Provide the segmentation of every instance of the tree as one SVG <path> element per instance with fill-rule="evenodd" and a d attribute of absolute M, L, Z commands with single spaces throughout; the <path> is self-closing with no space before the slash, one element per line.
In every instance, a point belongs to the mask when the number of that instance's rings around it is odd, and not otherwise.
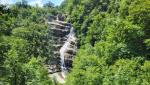
<path fill-rule="evenodd" d="M 42 6 L 45 7 L 53 8 L 54 7 L 54 3 L 53 3 L 50 1 L 46 3 Z"/>
<path fill-rule="evenodd" d="M 121 1 L 115 0 L 81 0 L 83 1 L 75 0 L 66 0 L 63 4 L 64 9 L 69 15 L 70 20 L 76 30 L 79 41 L 80 46 L 77 54 L 74 59 L 73 68 L 70 73 L 67 79 L 66 85 L 110 85 L 108 84 L 117 85 L 139 85 L 144 84 L 149 85 L 149 80 L 147 76 L 149 72 L 148 62 L 149 62 L 150 39 L 149 32 L 149 7 L 150 9 L 149 1 L 145 0 L 119 0 Z"/>
<path fill-rule="evenodd" d="M 48 77 L 48 73 L 46 67 L 43 65 L 49 61 L 52 54 L 51 55 L 51 50 L 50 45 L 51 47 L 50 38 L 49 31 L 50 31 L 47 25 L 44 20 L 45 16 L 50 15 L 52 15 L 54 10 L 53 9 L 43 8 L 28 7 L 26 0 L 22 0 L 22 2 L 18 3 L 17 6 L 13 5 L 9 7 L 9 9 L 4 6 L 0 6 L 0 26 L 0 76 L 0 84 L 7 85 L 52 85 L 52 80 Z"/>
<path fill-rule="evenodd" d="M 28 4 L 27 0 L 23 0 L 19 2 L 16 2 L 16 6 L 18 7 L 22 7 L 26 8 L 29 7 Z"/>

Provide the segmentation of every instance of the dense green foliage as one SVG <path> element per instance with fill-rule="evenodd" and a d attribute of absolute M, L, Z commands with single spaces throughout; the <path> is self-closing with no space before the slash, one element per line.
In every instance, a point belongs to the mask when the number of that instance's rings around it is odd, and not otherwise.
<path fill-rule="evenodd" d="M 51 9 L 47 8 L 33 7 L 29 6 L 25 0 L 22 1 L 24 2 L 18 2 L 14 5 L 10 6 L 9 8 L 3 5 L 0 5 L 0 85 L 52 85 L 52 80 L 48 77 L 48 73 L 46 68 L 43 64 L 48 63 L 51 56 L 51 49 L 50 33 L 48 25 L 47 26 L 45 17 L 46 18 L 51 15 L 54 15 L 56 12 L 55 8 Z"/>
<path fill-rule="evenodd" d="M 63 11 L 69 15 L 68 21 L 71 22 L 76 30 L 76 34 L 79 40 L 79 44 L 80 48 L 74 60 L 73 64 L 73 68 L 67 79 L 66 85 L 149 85 L 150 83 L 150 60 L 149 62 L 150 56 L 150 24 L 150 0 L 65 0 L 62 5 Z"/>
<path fill-rule="evenodd" d="M 49 18 L 49 16 L 57 14 L 58 10 L 64 12 L 69 17 L 65 20 L 72 23 L 76 31 L 76 37 L 77 35 L 79 46 L 78 44 L 79 49 L 73 61 L 73 67 L 67 77 L 66 81 L 66 85 L 150 85 L 150 0 L 65 0 L 60 7 L 54 7 L 54 4 L 50 2 L 46 3 L 43 8 L 29 6 L 26 0 L 22 0 L 22 2 L 18 2 L 14 5 L 7 7 L 3 5 L 0 5 L 0 85 L 53 85 L 53 83 L 49 77 L 48 78 L 48 73 L 45 67 L 45 63 L 49 63 L 51 58 L 52 52 L 51 46 L 52 42 L 50 38 L 52 33 L 50 31 L 45 18 Z"/>

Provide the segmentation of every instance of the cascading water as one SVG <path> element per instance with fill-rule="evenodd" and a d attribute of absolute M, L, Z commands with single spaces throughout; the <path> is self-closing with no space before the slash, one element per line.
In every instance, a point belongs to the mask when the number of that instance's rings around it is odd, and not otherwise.
<path fill-rule="evenodd" d="M 65 79 L 66 76 L 67 70 L 67 68 L 65 64 L 65 54 L 70 46 L 72 41 L 74 41 L 75 43 L 76 37 L 75 38 L 74 28 L 72 27 L 70 27 L 70 32 L 67 36 L 68 39 L 67 40 L 61 48 L 60 51 L 61 65 L 62 75 Z"/>
<path fill-rule="evenodd" d="M 58 82 L 63 84 L 64 82 L 65 84 L 65 79 L 66 75 L 68 72 L 68 70 L 70 70 L 72 66 L 72 62 L 73 62 L 72 60 L 75 53 L 76 53 L 77 47 L 76 45 L 77 43 L 74 31 L 74 28 L 70 25 L 72 24 L 63 21 L 63 17 L 62 17 L 58 15 L 55 19 L 55 16 L 53 21 L 52 19 L 51 21 L 47 23 L 50 24 L 51 28 L 50 29 L 53 35 L 52 38 L 53 36 L 53 41 L 57 42 L 52 45 L 53 51 L 53 61 L 51 61 L 50 65 L 47 66 L 48 70 L 49 74 L 50 72 L 50 77 L 54 79 L 54 81 L 56 80 Z"/>

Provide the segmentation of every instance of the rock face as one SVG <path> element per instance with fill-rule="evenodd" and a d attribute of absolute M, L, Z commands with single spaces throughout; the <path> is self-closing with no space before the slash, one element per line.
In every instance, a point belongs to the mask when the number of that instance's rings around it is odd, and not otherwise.
<path fill-rule="evenodd" d="M 67 23 L 63 21 L 60 21 L 65 19 L 61 18 L 56 18 L 54 18 L 58 20 L 52 20 L 50 20 L 52 21 L 47 23 L 49 24 L 51 28 L 50 29 L 52 32 L 52 41 L 54 41 L 54 42 L 52 46 L 53 54 L 53 58 L 51 60 L 50 65 L 47 65 L 47 67 L 49 71 L 50 74 L 53 74 L 59 72 L 59 76 L 61 72 L 61 77 L 65 78 L 65 75 L 67 75 L 63 73 L 66 73 L 72 66 L 72 61 L 73 57 L 76 52 L 77 48 L 76 41 L 77 43 L 76 38 L 74 32 L 74 30 L 70 23 Z M 61 19 L 59 20 L 57 19 Z"/>

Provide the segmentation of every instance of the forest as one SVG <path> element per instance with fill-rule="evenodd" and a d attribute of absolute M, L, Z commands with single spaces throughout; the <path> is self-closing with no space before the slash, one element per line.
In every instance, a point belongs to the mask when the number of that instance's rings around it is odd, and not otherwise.
<path fill-rule="evenodd" d="M 35 6 L 30 6 L 26 0 L 21 1 L 9 6 L 1 4 L 0 7 L 0 85 L 150 85 L 150 0 L 64 0 L 59 7 L 50 2 L 46 3 L 43 7 Z M 77 45 L 78 49 L 73 59 L 72 67 L 68 74 L 64 84 L 56 83 L 53 79 L 49 77 L 49 74 L 45 65 L 50 63 L 53 56 L 52 44 L 57 42 L 51 40 L 52 34 L 50 29 L 51 27 L 46 23 L 49 16 L 57 16 L 57 14 L 63 14 L 67 15 L 66 22 L 71 23 L 75 30 L 75 34 L 77 38 Z"/>

